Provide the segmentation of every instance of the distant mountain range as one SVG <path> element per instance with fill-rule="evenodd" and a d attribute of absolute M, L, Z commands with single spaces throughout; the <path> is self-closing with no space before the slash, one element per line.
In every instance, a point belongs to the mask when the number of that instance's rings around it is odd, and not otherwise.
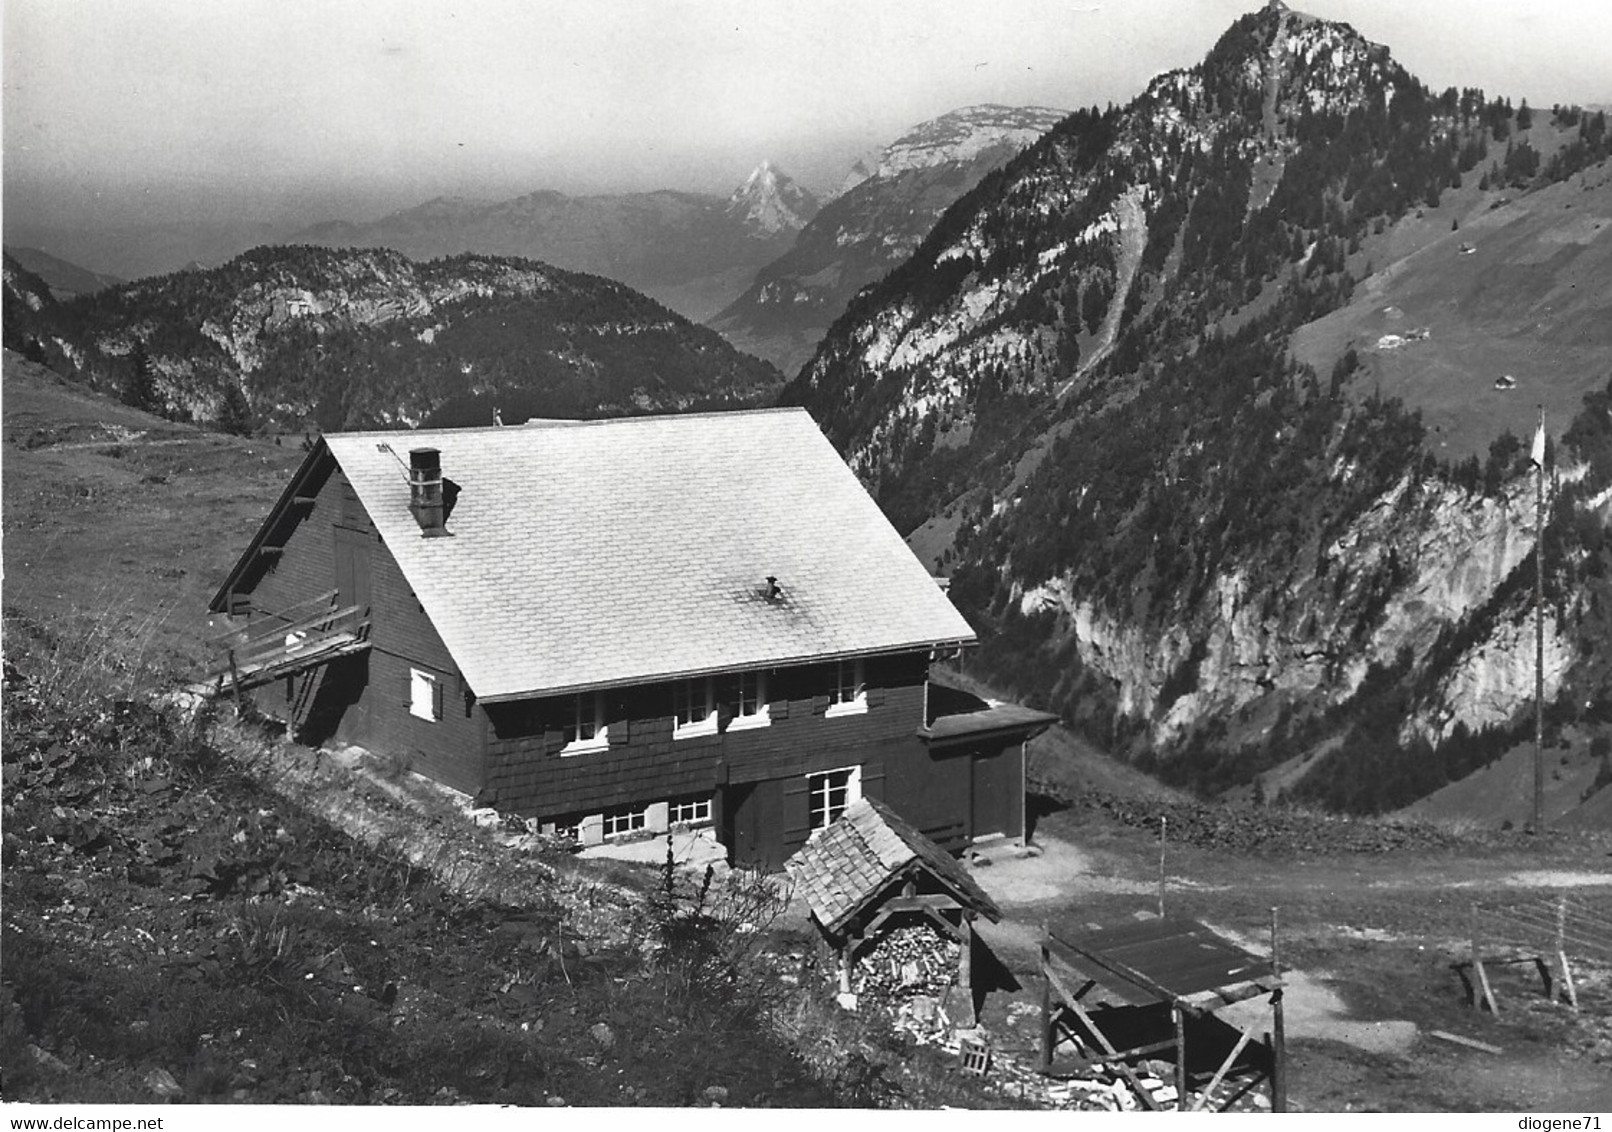
<path fill-rule="evenodd" d="M 768 401 L 783 381 L 771 366 L 735 351 L 721 337 L 617 282 L 509 257 L 463 255 L 419 263 L 393 251 L 286 246 L 257 248 L 220 267 L 151 277 L 60 303 L 41 277 L 5 256 L 6 345 L 109 393 L 129 388 L 137 371 L 148 378 L 150 408 L 176 419 L 222 420 L 235 390 L 263 425 L 280 430 L 489 423 L 496 409 L 509 424 L 533 416 L 587 417 L 754 404 Z"/>
<path fill-rule="evenodd" d="M 696 321 L 709 317 L 739 293 L 758 269 L 789 248 L 798 229 L 818 211 L 815 197 L 766 161 L 729 197 L 670 191 L 577 197 L 546 190 L 495 203 L 444 197 L 370 222 L 325 222 L 292 234 L 289 242 L 334 247 L 386 247 L 420 260 L 467 252 L 532 258 L 564 269 L 615 278 Z"/>
<path fill-rule="evenodd" d="M 117 285 L 125 281 L 118 277 L 89 270 L 38 249 L 24 246 L 14 247 L 7 245 L 4 250 L 11 260 L 43 281 L 55 299 L 59 300 L 93 294 L 107 287 Z"/>
<path fill-rule="evenodd" d="M 1549 406 L 1555 500 L 1545 535 L 1545 681 L 1551 742 L 1580 743 L 1612 723 L 1612 386 L 1612 173 L 1606 116 L 1567 108 L 1530 110 L 1471 88 L 1432 92 L 1350 26 L 1291 11 L 1278 1 L 1233 23 L 1199 65 L 1158 76 L 1126 106 L 1077 111 L 945 211 L 910 256 L 855 297 L 782 398 L 810 409 L 924 559 L 952 576 L 951 593 L 985 639 L 976 668 L 1003 689 L 1059 711 L 1095 739 L 1179 784 L 1246 791 L 1256 779 L 1298 800 L 1367 813 L 1399 808 L 1486 763 L 1532 732 L 1534 511 L 1527 448 L 1535 403 Z M 830 204 L 801 236 L 832 220 Z"/>
<path fill-rule="evenodd" d="M 883 276 L 913 252 L 944 210 L 1053 127 L 1066 112 L 1036 107 L 984 105 L 957 110 L 913 128 L 886 148 L 871 169 L 861 160 L 852 168 L 842 192 L 803 226 L 789 251 L 760 269 L 750 286 L 709 323 L 740 347 L 770 361 L 790 375 L 810 356 L 825 331 L 861 288 Z"/>

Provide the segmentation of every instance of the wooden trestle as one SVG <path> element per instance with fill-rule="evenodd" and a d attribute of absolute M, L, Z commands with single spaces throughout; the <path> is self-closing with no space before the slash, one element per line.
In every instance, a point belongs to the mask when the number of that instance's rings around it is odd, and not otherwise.
<path fill-rule="evenodd" d="M 1270 1030 L 1257 1038 L 1253 1024 L 1240 1028 L 1239 1038 L 1202 1090 L 1194 1110 L 1205 1108 L 1251 1042 L 1263 1046 L 1269 1054 L 1269 1070 L 1240 1089 L 1236 1096 L 1268 1079 L 1273 1112 L 1286 1111 L 1285 1042 L 1282 1008 L 1283 985 L 1274 948 L 1271 960 L 1261 959 L 1194 920 L 1176 917 L 1139 920 L 1062 937 L 1049 929 L 1042 938 L 1040 965 L 1044 983 L 1041 1025 L 1040 1070 L 1047 1075 L 1071 1076 L 1097 1065 L 1107 1065 L 1129 1083 L 1143 1105 L 1154 1111 L 1162 1107 L 1129 1063 L 1153 1054 L 1171 1053 L 1175 1064 L 1176 1107 L 1185 1108 L 1189 1092 L 1186 1046 L 1186 1019 L 1207 1017 L 1232 1004 L 1265 995 L 1270 1009 Z M 1172 1035 L 1121 1049 L 1104 1032 L 1103 1008 L 1168 1006 Z M 1060 1044 L 1074 1043 L 1081 1055 L 1053 1066 Z"/>

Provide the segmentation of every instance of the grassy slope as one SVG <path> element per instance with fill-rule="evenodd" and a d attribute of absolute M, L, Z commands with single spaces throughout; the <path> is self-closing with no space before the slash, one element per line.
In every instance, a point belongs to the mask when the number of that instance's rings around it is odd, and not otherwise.
<path fill-rule="evenodd" d="M 37 627 L 63 637 L 115 640 L 121 649 L 160 667 L 192 672 L 202 665 L 207 603 L 303 455 L 297 445 L 245 440 L 168 422 L 97 396 L 8 351 L 4 359 L 4 605 L 13 627 Z"/>
<path fill-rule="evenodd" d="M 1438 208 L 1414 214 L 1364 246 L 1359 256 L 1378 265 L 1349 305 L 1299 330 L 1293 353 L 1325 376 L 1348 347 L 1357 349 L 1364 365 L 1350 387 L 1361 398 L 1378 391 L 1422 412 L 1435 453 L 1452 461 L 1486 454 L 1491 440 L 1507 429 L 1524 438 L 1531 433 L 1537 405 L 1544 405 L 1550 427 L 1557 432 L 1580 410 L 1584 392 L 1605 386 L 1612 352 L 1612 294 L 1605 282 L 1612 274 L 1612 166 L 1604 163 L 1536 192 L 1476 190 L 1482 167 L 1469 173 L 1463 189 L 1449 193 Z M 1393 350 L 1377 349 L 1380 337 L 1426 327 L 1431 337 Z M 1515 390 L 1496 390 L 1493 382 L 1506 373 L 1517 379 Z"/>
<path fill-rule="evenodd" d="M 1402 816 L 1432 820 L 1466 820 L 1484 828 L 1496 828 L 1507 822 L 1519 829 L 1531 823 L 1532 814 L 1534 746 L 1531 740 L 1513 748 L 1496 761 L 1401 810 Z M 1594 812 L 1604 812 L 1607 799 L 1583 798 L 1597 774 L 1598 760 L 1589 757 L 1589 736 L 1569 728 L 1557 743 L 1547 744 L 1544 754 L 1544 818 L 1553 828 L 1564 823 L 1579 828 L 1612 829 L 1612 822 L 1597 826 L 1589 819 Z M 1584 801 L 1593 801 L 1599 809 L 1576 813 Z"/>

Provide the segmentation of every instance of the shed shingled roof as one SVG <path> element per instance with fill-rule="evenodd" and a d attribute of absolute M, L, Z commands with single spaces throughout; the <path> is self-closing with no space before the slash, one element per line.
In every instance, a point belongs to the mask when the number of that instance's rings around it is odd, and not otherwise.
<path fill-rule="evenodd" d="M 324 438 L 475 695 L 492 701 L 743 668 L 890 652 L 929 645 L 973 642 L 975 636 L 804 409 L 784 409 L 578 422 L 540 421 L 517 427 L 330 434 Z M 424 538 L 409 509 L 408 450 L 438 448 L 444 477 L 459 489 L 443 538 Z M 763 597 L 767 575 L 776 576 L 783 595 L 773 602 Z"/>
<path fill-rule="evenodd" d="M 862 907 L 908 865 L 917 862 L 948 886 L 964 905 L 984 913 L 993 922 L 1001 919 L 1001 912 L 960 863 L 882 802 L 864 797 L 848 805 L 842 815 L 798 850 L 784 866 L 821 925 L 831 932 L 838 932 Z"/>

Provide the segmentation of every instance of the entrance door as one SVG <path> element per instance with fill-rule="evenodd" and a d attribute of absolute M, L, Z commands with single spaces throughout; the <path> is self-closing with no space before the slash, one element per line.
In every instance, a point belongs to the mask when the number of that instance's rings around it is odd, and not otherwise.
<path fill-rule="evenodd" d="M 1006 833 L 1013 824 L 1009 808 L 1014 802 L 1007 778 L 1010 761 L 999 751 L 988 754 L 976 754 L 972 756 L 972 779 L 971 836 L 976 839 L 993 834 Z"/>
<path fill-rule="evenodd" d="M 338 609 L 356 605 L 362 610 L 368 608 L 371 603 L 370 543 L 368 533 L 335 526 L 335 580 Z"/>
<path fill-rule="evenodd" d="M 773 780 L 729 787 L 728 794 L 733 800 L 733 842 L 731 847 L 733 863 L 770 872 L 780 869 L 787 854 L 784 827 L 785 823 L 784 786 L 783 781 Z"/>

